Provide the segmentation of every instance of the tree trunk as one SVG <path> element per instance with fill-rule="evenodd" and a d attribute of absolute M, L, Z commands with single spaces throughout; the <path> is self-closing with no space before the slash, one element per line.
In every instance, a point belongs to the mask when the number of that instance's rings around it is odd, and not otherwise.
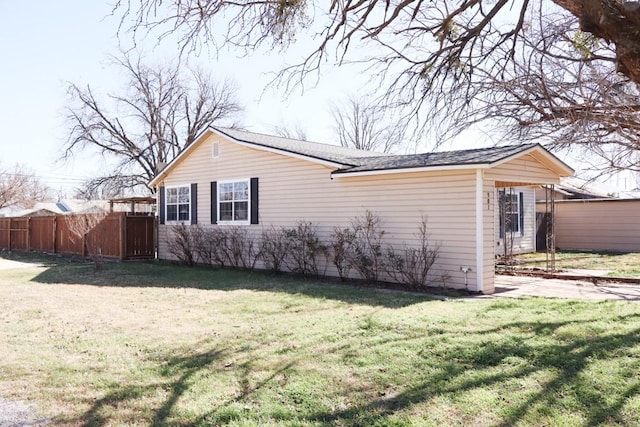
<path fill-rule="evenodd" d="M 633 81 L 640 84 L 640 2 L 626 2 L 622 0 L 554 0 L 558 5 L 574 14 L 579 20 L 581 29 L 616 45 L 617 70 L 628 77 Z"/>

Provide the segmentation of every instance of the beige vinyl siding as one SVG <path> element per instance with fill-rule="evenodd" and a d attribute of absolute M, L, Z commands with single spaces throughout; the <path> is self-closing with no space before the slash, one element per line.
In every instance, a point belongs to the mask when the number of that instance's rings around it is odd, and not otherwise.
<path fill-rule="evenodd" d="M 486 171 L 485 178 L 496 181 L 496 186 L 516 186 L 526 184 L 550 184 L 559 183 L 559 177 L 541 163 L 530 153 L 521 157 L 499 165 Z"/>
<path fill-rule="evenodd" d="M 198 222 L 202 225 L 210 224 L 210 181 L 259 177 L 259 225 L 248 226 L 258 233 L 264 228 L 271 226 L 292 226 L 299 220 L 311 221 L 318 226 L 320 234 L 327 240 L 335 226 L 348 226 L 351 219 L 369 209 L 381 218 L 388 242 L 395 244 L 413 241 L 421 216 L 427 216 L 432 241 L 441 243 L 440 258 L 437 264 L 437 272 L 450 275 L 445 285 L 452 287 L 464 287 L 464 275 L 459 271 L 462 265 L 475 266 L 476 257 L 475 250 L 475 170 L 426 173 L 410 173 L 385 176 L 348 177 L 331 179 L 331 168 L 315 163 L 261 150 L 241 146 L 213 134 L 181 161 L 165 179 L 164 186 L 198 183 Z M 166 226 L 161 226 L 159 258 L 170 258 L 165 243 Z M 212 158 L 212 140 L 220 141 L 220 154 L 218 158 Z M 476 273 L 469 275 L 469 289 L 476 289 Z M 335 274 L 333 267 L 329 266 L 328 274 Z M 491 269 L 485 268 L 485 277 Z"/>
<path fill-rule="evenodd" d="M 515 254 L 533 252 L 536 250 L 536 244 L 535 187 L 513 187 L 514 194 L 522 192 L 524 209 L 523 213 L 524 217 L 524 233 L 514 233 L 513 240 L 513 246 L 512 253 Z M 497 205 L 494 217 L 494 239 L 495 253 L 498 255 L 504 255 L 504 239 L 500 237 L 500 226 L 499 209 Z M 502 189 L 496 189 L 494 195 L 497 204 L 498 198 L 498 191 Z"/>
<path fill-rule="evenodd" d="M 624 252 L 640 252 L 640 200 L 626 200 L 578 200 L 556 201 L 555 205 L 556 213 L 555 217 L 556 245 L 557 249 L 574 250 L 600 250 Z M 541 206 L 544 212 L 544 202 Z"/>
<path fill-rule="evenodd" d="M 495 232 L 495 217 L 497 209 L 495 194 L 495 183 L 490 180 L 484 179 L 483 184 L 483 201 L 482 205 L 484 230 L 483 237 L 484 241 L 483 246 L 483 275 L 484 293 L 493 293 L 494 289 L 495 268 L 495 242 L 494 238 Z"/>

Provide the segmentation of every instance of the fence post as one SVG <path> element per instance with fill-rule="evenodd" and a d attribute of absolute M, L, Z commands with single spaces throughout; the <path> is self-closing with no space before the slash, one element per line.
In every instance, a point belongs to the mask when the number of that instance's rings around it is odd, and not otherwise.
<path fill-rule="evenodd" d="M 29 251 L 31 250 L 31 217 L 28 217 L 27 220 L 26 235 L 27 233 L 26 240 L 26 250 Z"/>
<path fill-rule="evenodd" d="M 56 239 L 57 241 L 57 221 L 58 215 L 54 215 L 56 216 L 53 216 L 52 233 L 53 233 L 53 253 L 56 254 L 57 252 Z"/>
<path fill-rule="evenodd" d="M 12 218 L 9 218 L 8 233 L 8 251 L 10 252 L 12 249 L 11 239 L 12 223 Z"/>
<path fill-rule="evenodd" d="M 126 252 L 127 250 L 126 239 L 127 235 L 126 231 L 127 225 L 127 221 L 126 214 L 122 213 L 119 216 L 120 240 L 120 260 L 124 260 L 127 256 Z"/>

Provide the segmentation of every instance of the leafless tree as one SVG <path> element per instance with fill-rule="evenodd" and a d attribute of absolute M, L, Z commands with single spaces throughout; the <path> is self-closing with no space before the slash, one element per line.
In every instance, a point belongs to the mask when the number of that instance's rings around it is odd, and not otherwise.
<path fill-rule="evenodd" d="M 280 123 L 282 124 L 277 125 L 272 128 L 272 132 L 276 135 L 286 138 L 299 140 L 304 141 L 308 140 L 307 134 L 305 130 L 300 123 L 296 123 L 296 124 L 292 126 L 284 123 Z"/>
<path fill-rule="evenodd" d="M 330 111 L 335 122 L 334 131 L 338 140 L 342 146 L 365 150 L 389 153 L 402 143 L 404 134 L 404 127 L 401 120 L 393 120 L 390 116 L 390 111 L 370 100 L 350 96 L 344 103 L 340 104 L 335 103 L 330 105 Z"/>
<path fill-rule="evenodd" d="M 145 186 L 154 176 L 158 166 L 173 159 L 183 147 L 191 143 L 199 133 L 212 123 L 230 122 L 241 109 L 235 98 L 235 86 L 228 80 L 214 82 L 211 76 L 201 71 L 190 69 L 184 74 L 185 68 L 177 65 L 152 67 L 145 65 L 141 59 L 122 54 L 121 58 L 115 59 L 116 65 L 128 78 L 127 86 L 118 94 L 110 94 L 105 99 L 96 95 L 89 85 L 82 87 L 69 82 L 68 91 L 71 101 L 67 110 L 70 132 L 65 146 L 64 157 L 70 157 L 79 150 L 92 149 L 115 162 L 115 168 L 110 175 L 97 178 L 86 184 L 88 188 L 99 188 L 117 183 L 122 188 Z"/>
<path fill-rule="evenodd" d="M 117 0 L 113 10 L 122 17 L 120 28 L 139 34 L 140 30 L 159 31 L 160 35 L 178 34 L 183 47 L 197 49 L 201 44 L 217 47 L 225 44 L 252 50 L 262 45 L 278 45 L 286 47 L 302 33 L 317 34 L 315 46 L 294 70 L 302 75 L 315 70 L 335 51 L 339 62 L 348 60 L 364 43 L 373 42 L 379 49 L 380 55 L 367 60 L 382 63 L 386 69 L 399 69 L 398 83 L 409 84 L 417 93 L 435 88 L 438 81 L 464 79 L 478 68 L 490 69 L 494 65 L 503 68 L 509 64 L 527 24 L 527 14 L 536 8 L 551 9 L 554 4 L 577 17 L 580 29 L 615 46 L 617 70 L 640 84 L 640 7 L 637 2 L 613 0 L 544 0 L 541 4 L 532 0 L 513 1 L 451 0 L 428 1 L 418 0 L 331 0 L 328 4 L 303 0 L 277 0 L 242 2 L 223 0 Z M 507 55 L 493 55 L 500 46 L 507 46 Z"/>
<path fill-rule="evenodd" d="M 31 208 L 36 202 L 44 200 L 48 192 L 48 187 L 42 183 L 40 179 L 32 171 L 21 165 L 16 165 L 12 168 L 4 167 L 0 166 L 0 208 L 15 206 L 23 208 Z"/>
<path fill-rule="evenodd" d="M 125 176 L 116 173 L 109 175 L 90 179 L 85 181 L 79 186 L 75 188 L 74 194 L 74 198 L 85 200 L 104 200 L 121 197 L 134 196 L 148 192 L 146 185 L 136 184 L 131 176 Z"/>
<path fill-rule="evenodd" d="M 539 14 L 536 21 L 531 21 L 530 27 L 522 36 L 522 47 L 513 59 L 513 66 L 499 73 L 479 71 L 470 90 L 471 105 L 462 105 L 468 102 L 457 97 L 458 90 L 454 87 L 437 110 L 441 113 L 434 115 L 433 126 L 439 122 L 446 134 L 455 135 L 465 128 L 479 124 L 489 127 L 502 134 L 502 139 L 509 142 L 520 141 L 539 141 L 554 149 L 577 151 L 583 159 L 590 161 L 590 169 L 606 173 L 624 169 L 640 172 L 640 93 L 639 86 L 614 72 L 615 54 L 610 46 L 604 45 L 591 35 L 575 29 L 573 17 L 553 18 Z"/>

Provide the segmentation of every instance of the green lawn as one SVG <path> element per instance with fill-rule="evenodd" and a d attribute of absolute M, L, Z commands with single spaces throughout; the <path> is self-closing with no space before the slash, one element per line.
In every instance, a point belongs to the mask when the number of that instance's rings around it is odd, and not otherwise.
<path fill-rule="evenodd" d="M 556 254 L 556 268 L 564 270 L 573 269 L 607 270 L 607 275 L 611 277 L 621 277 L 640 278 L 640 253 L 622 253 L 600 252 L 558 251 Z M 531 266 L 535 267 L 546 268 L 546 253 L 531 253 L 516 256 L 522 262 L 521 266 Z"/>
<path fill-rule="evenodd" d="M 640 304 L 628 302 L 595 302 L 539 299 L 447 300 L 261 274 L 179 267 L 165 264 L 107 264 L 104 271 L 94 272 L 91 267 L 53 259 L 49 266 L 0 271 L 0 397 L 26 401 L 58 425 L 87 425 L 382 426 L 547 426 L 640 425 Z"/>

